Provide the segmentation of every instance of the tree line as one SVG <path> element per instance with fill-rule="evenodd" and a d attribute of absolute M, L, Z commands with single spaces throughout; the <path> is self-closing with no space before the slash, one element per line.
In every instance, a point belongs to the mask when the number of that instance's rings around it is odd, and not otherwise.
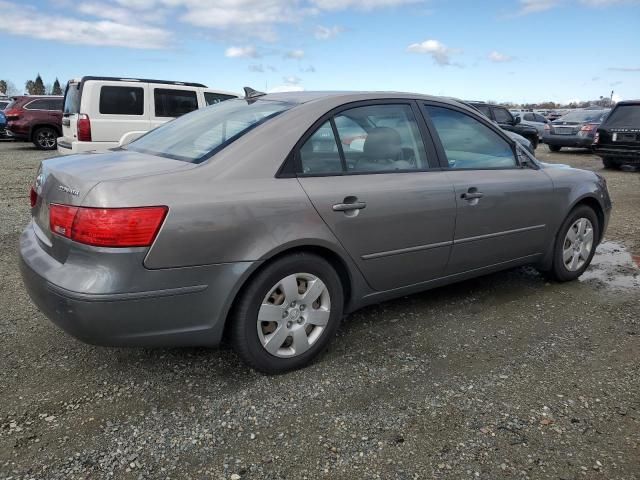
<path fill-rule="evenodd" d="M 56 78 L 53 84 L 45 84 L 40 74 L 38 74 L 34 80 L 28 80 L 25 82 L 24 93 L 31 95 L 62 95 L 63 93 L 59 80 Z M 5 80 L 0 80 L 0 95 L 13 96 L 20 95 L 21 93 L 12 82 Z"/>

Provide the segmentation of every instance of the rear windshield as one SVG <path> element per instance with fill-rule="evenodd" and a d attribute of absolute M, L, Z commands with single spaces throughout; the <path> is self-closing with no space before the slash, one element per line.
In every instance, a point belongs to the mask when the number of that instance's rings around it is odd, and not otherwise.
<path fill-rule="evenodd" d="M 567 114 L 559 118 L 556 122 L 601 122 L 605 117 L 608 112 L 607 110 L 583 110 L 581 111 L 574 111 Z"/>
<path fill-rule="evenodd" d="M 200 163 L 252 129 L 293 106 L 289 103 L 261 100 L 251 102 L 241 99 L 224 101 L 209 107 L 195 111 L 167 123 L 153 130 L 127 146 L 129 150 L 156 155 L 192 163 Z"/>
<path fill-rule="evenodd" d="M 65 93 L 64 99 L 63 114 L 72 114 L 79 113 L 80 107 L 80 83 L 68 83 Z"/>
<path fill-rule="evenodd" d="M 614 109 L 606 124 L 609 127 L 627 127 L 640 128 L 640 105 L 621 105 Z"/>

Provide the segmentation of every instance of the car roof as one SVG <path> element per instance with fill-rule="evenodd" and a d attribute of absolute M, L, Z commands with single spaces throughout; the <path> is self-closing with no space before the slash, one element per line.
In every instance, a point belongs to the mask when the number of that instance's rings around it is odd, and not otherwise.
<path fill-rule="evenodd" d="M 112 81 L 133 82 L 174 85 L 207 88 L 207 86 L 199 83 L 175 81 L 151 79 L 145 79 L 129 77 L 114 77 L 92 76 L 82 76 L 84 77 L 70 79 L 68 83 L 78 83 L 82 84 L 88 81 Z"/>
<path fill-rule="evenodd" d="M 628 100 L 617 102 L 616 106 L 621 105 L 640 105 L 640 99 L 636 99 L 638 100 Z"/>
<path fill-rule="evenodd" d="M 257 97 L 255 99 L 277 101 L 296 104 L 302 104 L 312 102 L 319 102 L 339 99 L 345 103 L 355 101 L 389 99 L 405 99 L 432 100 L 449 103 L 457 103 L 457 100 L 445 97 L 432 96 L 423 94 L 402 92 L 386 91 L 295 91 L 291 92 L 282 92 L 265 94 Z"/>

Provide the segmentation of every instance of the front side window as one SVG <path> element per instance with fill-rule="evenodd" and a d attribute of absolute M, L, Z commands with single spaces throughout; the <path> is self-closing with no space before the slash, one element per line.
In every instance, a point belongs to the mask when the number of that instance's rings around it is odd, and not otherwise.
<path fill-rule="evenodd" d="M 447 157 L 449 168 L 456 169 L 472 169 L 511 168 L 517 165 L 511 145 L 499 135 L 490 128 L 468 115 L 448 108 L 431 106 L 426 106 L 427 112 L 435 127 Z"/>
<path fill-rule="evenodd" d="M 513 118 L 509 111 L 503 108 L 494 108 L 494 114 L 496 122 L 501 123 L 511 123 L 513 122 Z"/>
<path fill-rule="evenodd" d="M 205 101 L 207 105 L 211 105 L 219 103 L 226 100 L 238 98 L 232 95 L 222 94 L 210 92 L 204 92 Z"/>
<path fill-rule="evenodd" d="M 198 109 L 197 96 L 195 91 L 184 90 L 164 89 L 155 88 L 154 91 L 155 117 L 177 117 Z"/>
<path fill-rule="evenodd" d="M 208 108 L 200 109 L 165 124 L 151 131 L 125 147 L 130 150 L 174 159 L 194 163 L 199 163 L 242 136 L 252 129 L 269 120 L 278 114 L 294 106 L 289 103 L 264 100 L 260 100 L 250 103 L 242 99 L 226 101 Z"/>
<path fill-rule="evenodd" d="M 528 113 L 526 114 L 524 114 L 523 119 L 527 121 L 536 121 L 534 114 Z"/>
<path fill-rule="evenodd" d="M 143 115 L 144 111 L 144 90 L 140 87 L 118 86 L 102 86 L 100 91 L 99 106 L 99 112 L 102 114 L 125 115 Z"/>

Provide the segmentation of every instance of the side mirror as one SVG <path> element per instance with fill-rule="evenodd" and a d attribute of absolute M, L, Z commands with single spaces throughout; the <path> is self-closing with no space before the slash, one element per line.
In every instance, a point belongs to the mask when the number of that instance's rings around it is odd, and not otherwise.
<path fill-rule="evenodd" d="M 521 122 L 521 118 L 520 116 L 516 116 L 515 118 L 514 116 L 514 125 L 516 125 L 520 123 Z"/>

